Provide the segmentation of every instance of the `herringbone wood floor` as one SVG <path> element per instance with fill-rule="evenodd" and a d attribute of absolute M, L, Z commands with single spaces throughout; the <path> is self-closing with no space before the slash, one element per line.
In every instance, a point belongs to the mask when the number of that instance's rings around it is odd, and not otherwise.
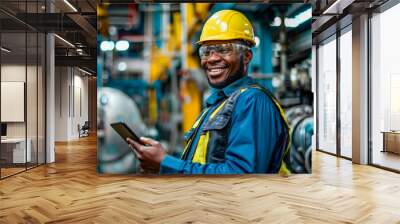
<path fill-rule="evenodd" d="M 56 163 L 40 167 L 7 179 L 0 181 L 0 223 L 178 223 L 386 223 L 400 223 L 400 175 L 367 166 L 352 165 L 350 161 L 336 158 L 316 151 L 313 155 L 313 175 L 296 175 L 286 178 L 275 176 L 268 176 L 190 177 L 172 177 L 110 176 L 111 175 L 100 176 L 96 174 L 96 142 L 94 136 L 66 144 L 56 144 Z"/>

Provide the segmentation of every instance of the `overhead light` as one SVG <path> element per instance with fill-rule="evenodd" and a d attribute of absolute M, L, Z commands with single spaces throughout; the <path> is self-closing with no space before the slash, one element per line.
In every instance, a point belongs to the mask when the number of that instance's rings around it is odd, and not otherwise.
<path fill-rule="evenodd" d="M 129 49 L 129 42 L 125 40 L 119 40 L 121 41 L 117 41 L 115 47 L 117 51 L 125 51 Z"/>
<path fill-rule="evenodd" d="M 272 22 L 271 26 L 277 27 L 281 25 L 281 18 L 279 17 L 275 17 L 273 22 Z"/>
<path fill-rule="evenodd" d="M 355 2 L 355 0 L 337 0 L 325 10 L 321 13 L 324 15 L 338 15 L 343 14 L 344 9 L 345 9 L 349 6 Z M 370 6 L 377 2 L 383 2 L 381 1 L 371 1 L 374 2 L 370 4 Z"/>
<path fill-rule="evenodd" d="M 121 71 L 125 71 L 127 68 L 127 64 L 124 62 L 120 62 L 118 65 L 118 70 Z"/>
<path fill-rule="evenodd" d="M 56 34 L 53 35 L 68 45 L 74 48 L 75 48 L 75 45 L 74 45 L 65 39 L 60 36 Z"/>
<path fill-rule="evenodd" d="M 310 6 L 310 8 L 301 13 L 299 13 L 299 14 L 295 16 L 295 18 L 298 24 L 299 25 L 311 19 L 312 17 L 312 9 Z"/>
<path fill-rule="evenodd" d="M 285 21 L 284 22 L 286 27 L 294 28 L 298 26 L 299 25 L 295 19 L 289 18 L 285 18 Z"/>
<path fill-rule="evenodd" d="M 293 82 L 297 81 L 297 77 L 298 78 L 296 73 L 292 72 L 291 72 L 290 76 L 290 80 Z"/>
<path fill-rule="evenodd" d="M 69 0 L 64 0 L 64 1 L 73 11 L 78 12 L 78 10 L 69 2 L 67 1 Z"/>
<path fill-rule="evenodd" d="M 340 1 L 341 0 L 336 0 L 333 4 L 326 9 L 322 14 L 326 14 L 330 13 L 332 9 L 336 8 L 338 4 Z"/>
<path fill-rule="evenodd" d="M 78 71 L 79 70 L 84 73 L 91 76 L 92 74 L 89 72 L 78 67 Z"/>
<path fill-rule="evenodd" d="M 274 88 L 278 88 L 282 83 L 282 81 L 278 76 L 277 78 L 276 76 L 272 78 L 272 85 Z"/>
<path fill-rule="evenodd" d="M 311 19 L 312 17 L 312 8 L 310 8 L 304 11 L 305 12 L 300 13 L 293 18 L 286 18 L 284 19 L 284 23 L 286 27 L 294 28 L 298 26 Z M 282 22 L 280 17 L 275 17 L 273 23 L 270 25 L 276 27 L 280 26 Z"/>
<path fill-rule="evenodd" d="M 118 31 L 116 27 L 114 26 L 110 26 L 108 30 L 109 34 L 112 36 L 113 36 L 117 35 Z"/>
<path fill-rule="evenodd" d="M 0 48 L 2 52 L 3 51 L 7 53 L 10 53 L 12 51 L 6 48 L 2 47 Z"/>
<path fill-rule="evenodd" d="M 257 48 L 259 46 L 260 42 L 260 38 L 257 36 L 255 36 L 255 47 Z"/>
<path fill-rule="evenodd" d="M 298 24 L 296 20 L 294 19 L 296 18 L 285 18 L 284 21 L 285 26 L 288 27 L 293 28 L 298 26 Z M 282 22 L 282 19 L 279 17 L 275 17 L 275 18 L 272 24 L 271 25 L 271 26 L 276 27 L 277 27 L 281 26 Z"/>
<path fill-rule="evenodd" d="M 115 45 L 113 41 L 102 41 L 100 45 L 100 49 L 103 51 L 112 51 L 114 49 L 114 45 Z"/>

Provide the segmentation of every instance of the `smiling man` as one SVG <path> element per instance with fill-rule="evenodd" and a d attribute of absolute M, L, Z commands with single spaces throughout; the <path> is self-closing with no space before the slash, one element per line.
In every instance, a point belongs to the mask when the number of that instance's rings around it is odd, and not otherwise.
<path fill-rule="evenodd" d="M 129 139 L 130 145 L 141 162 L 141 168 L 146 169 L 156 169 L 163 174 L 233 174 L 256 173 L 289 173 L 286 165 L 290 139 L 289 128 L 284 115 L 278 103 L 268 91 L 260 86 L 251 78 L 247 76 L 249 64 L 252 58 L 251 47 L 255 46 L 254 33 L 251 23 L 241 12 L 231 10 L 218 11 L 205 22 L 199 42 L 199 54 L 202 67 L 205 71 L 213 94 L 207 99 L 207 106 L 202 112 L 189 132 L 185 133 L 186 146 L 180 159 L 167 155 L 159 142 L 148 138 L 141 138 L 142 142 L 145 146 Z"/>

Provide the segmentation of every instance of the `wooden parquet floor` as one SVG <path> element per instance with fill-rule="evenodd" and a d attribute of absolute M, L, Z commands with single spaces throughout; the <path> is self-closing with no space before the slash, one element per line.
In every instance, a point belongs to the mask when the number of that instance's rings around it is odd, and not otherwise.
<path fill-rule="evenodd" d="M 0 223 L 211 223 L 374 223 L 400 223 L 400 175 L 368 166 L 352 165 L 350 161 L 336 158 L 316 151 L 313 155 L 313 175 L 294 175 L 288 178 L 262 175 L 220 177 L 213 176 L 203 177 L 199 176 L 183 177 L 169 176 L 157 177 L 105 175 L 100 176 L 96 174 L 96 141 L 93 136 L 75 142 L 56 144 L 56 163 L 39 167 L 21 174 L 0 181 Z"/>
<path fill-rule="evenodd" d="M 6 177 L 20 172 L 25 171 L 25 167 L 21 168 L 10 168 L 6 167 L 8 168 L 1 168 L 1 173 L 2 177 Z"/>

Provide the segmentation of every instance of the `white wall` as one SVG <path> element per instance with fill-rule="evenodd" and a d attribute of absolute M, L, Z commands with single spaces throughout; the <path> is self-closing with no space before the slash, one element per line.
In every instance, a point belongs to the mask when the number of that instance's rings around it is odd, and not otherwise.
<path fill-rule="evenodd" d="M 24 122 L 25 120 L 24 116 L 25 88 L 25 82 L 7 82 L 1 81 L 1 108 L 3 108 L 1 111 L 1 122 Z M 35 107 L 36 109 L 36 104 Z"/>
<path fill-rule="evenodd" d="M 55 141 L 67 141 L 79 138 L 78 128 L 78 124 L 83 125 L 88 119 L 88 78 L 81 72 L 78 69 L 70 67 L 56 67 L 56 86 L 55 103 L 56 111 L 55 115 L 56 123 Z"/>
<path fill-rule="evenodd" d="M 68 115 L 69 117 L 68 110 L 68 102 L 69 98 L 68 93 L 69 78 L 68 73 L 69 69 L 66 67 L 56 67 L 55 70 L 55 141 L 68 141 Z"/>
<path fill-rule="evenodd" d="M 74 136 L 78 136 L 78 130 L 77 128 L 78 124 L 83 125 L 85 121 L 88 121 L 88 79 L 86 76 L 82 76 L 80 75 L 84 74 L 79 71 L 80 70 L 75 70 L 74 81 L 73 86 L 74 84 L 74 106 L 73 110 L 76 111 L 73 113 L 72 134 Z M 75 75 L 77 71 L 79 72 L 79 75 Z"/>
<path fill-rule="evenodd" d="M 26 73 L 25 69 L 26 69 L 25 65 L 2 65 L 1 70 L 1 77 L 2 87 L 5 88 L 5 83 L 2 82 L 15 82 L 26 83 L 25 80 L 25 73 Z M 10 116 L 12 116 L 16 114 L 19 114 L 18 119 L 14 119 L 14 121 L 17 120 L 21 122 L 7 122 L 10 129 L 14 129 L 13 125 L 14 127 L 19 126 L 18 123 L 24 123 L 24 103 L 23 101 L 25 96 L 24 95 L 24 89 L 22 89 L 22 92 L 18 93 L 22 96 L 17 97 L 22 100 L 22 108 L 17 109 L 21 111 L 17 111 L 13 112 L 9 110 L 12 108 L 6 107 L 5 101 L 1 103 L 2 107 L 1 109 L 2 113 L 0 113 L 4 116 L 6 114 L 14 114 Z M 4 100 L 10 97 L 2 95 L 1 98 Z M 25 136 L 25 131 L 19 133 L 22 135 L 17 137 L 20 137 Z M 28 67 L 28 72 L 34 68 L 32 66 Z M 5 94 L 6 89 L 2 89 L 2 94 Z M 4 117 L 2 117 L 1 120 L 4 121 Z M 20 105 L 21 101 L 17 103 Z M 18 108 L 14 108 L 14 110 L 16 109 Z M 13 133 L 17 133 L 19 132 L 15 132 Z"/>

